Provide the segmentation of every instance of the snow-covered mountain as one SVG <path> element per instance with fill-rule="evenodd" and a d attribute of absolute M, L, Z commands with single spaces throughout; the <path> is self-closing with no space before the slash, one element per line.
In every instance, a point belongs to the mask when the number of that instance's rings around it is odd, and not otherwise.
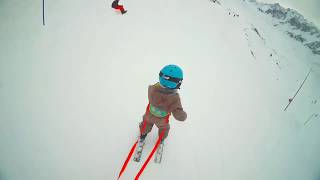
<path fill-rule="evenodd" d="M 225 0 L 138 0 L 119 0 L 129 12 L 124 15 L 110 8 L 112 1 L 67 0 L 53 1 L 46 0 L 46 25 L 42 26 L 42 5 L 40 1 L 28 0 L 23 1 L 1 0 L 0 5 L 0 180 L 115 180 L 130 149 L 139 134 L 138 125 L 148 103 L 147 88 L 158 81 L 159 70 L 166 64 L 178 64 L 183 68 L 185 77 L 179 93 L 188 118 L 185 122 L 179 122 L 170 117 L 170 133 L 166 140 L 161 164 L 150 163 L 141 176 L 141 180 L 183 179 L 188 180 L 319 180 L 320 153 L 320 83 L 320 73 L 319 56 L 312 53 L 304 44 L 317 41 L 311 33 L 292 26 L 283 19 L 274 18 L 258 10 L 259 5 L 245 1 Z M 151 151 L 158 135 L 155 126 L 148 137 L 140 163 L 129 162 L 121 180 L 133 179 Z M 286 35 L 286 30 L 307 39 L 302 43 Z"/>
<path fill-rule="evenodd" d="M 254 3 L 259 11 L 270 16 L 274 18 L 274 26 L 280 26 L 285 33 L 296 40 L 302 43 L 307 47 L 311 49 L 314 54 L 320 55 L 320 30 L 311 22 L 304 18 L 304 16 L 294 9 L 282 7 L 279 3 L 271 4 L 266 3 L 258 2 L 254 0 L 250 0 L 249 2 Z"/>

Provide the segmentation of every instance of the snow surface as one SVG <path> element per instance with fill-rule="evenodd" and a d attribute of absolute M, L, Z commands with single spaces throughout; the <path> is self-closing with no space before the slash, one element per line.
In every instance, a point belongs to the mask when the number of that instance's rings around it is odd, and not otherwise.
<path fill-rule="evenodd" d="M 127 154 L 138 134 L 138 125 L 147 104 L 147 86 L 156 82 L 159 70 L 166 64 L 178 64 L 184 69 L 185 77 L 180 93 L 188 118 L 186 122 L 179 122 L 171 118 L 171 130 L 167 139 L 161 164 L 150 163 L 140 179 L 184 179 L 255 180 L 320 180 L 320 174 L 320 75 L 319 56 L 312 55 L 306 47 L 274 28 L 270 18 L 260 14 L 244 1 L 221 0 L 221 6 L 208 1 L 190 0 L 179 1 L 161 0 L 122 1 L 129 13 L 122 15 L 110 8 L 111 1 L 62 0 L 46 1 L 46 26 L 42 26 L 41 1 L 13 1 L 5 0 L 0 3 L 0 180 L 97 180 L 116 179 Z M 131 161 L 121 179 L 132 179 L 143 164 Z M 156 127 L 148 137 L 142 160 L 145 160 L 157 138 Z M 299 93 L 286 111 L 285 107 L 300 85 L 311 67 L 312 72 Z M 237 13 L 240 17 L 234 17 L 228 12 Z M 255 27 L 261 36 L 256 33 Z"/>

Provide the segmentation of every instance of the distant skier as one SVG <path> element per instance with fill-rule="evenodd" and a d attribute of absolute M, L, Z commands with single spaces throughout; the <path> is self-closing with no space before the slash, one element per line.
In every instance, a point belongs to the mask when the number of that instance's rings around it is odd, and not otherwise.
<path fill-rule="evenodd" d="M 118 2 L 119 4 L 119 0 L 114 0 L 112 3 L 111 7 L 117 10 L 120 10 L 122 14 L 124 14 L 128 11 L 124 9 L 123 5 L 119 5 Z"/>
<path fill-rule="evenodd" d="M 147 135 L 152 129 L 154 124 L 159 128 L 158 132 L 159 136 L 164 130 L 164 135 L 158 150 L 163 148 L 164 139 L 168 136 L 170 126 L 166 119 L 171 113 L 175 119 L 181 121 L 186 121 L 187 115 L 182 106 L 179 94 L 178 95 L 177 89 L 179 89 L 183 79 L 183 74 L 182 70 L 179 66 L 175 65 L 167 65 L 160 71 L 159 76 L 159 82 L 153 85 L 150 85 L 148 89 L 148 97 L 150 105 L 148 111 L 150 111 L 143 115 L 143 121 L 139 124 L 141 135 L 139 141 L 138 146 L 141 151 L 137 154 L 141 153 L 144 142 Z M 139 161 L 140 155 L 134 160 Z M 145 127 L 143 128 L 144 123 L 145 123 Z"/>

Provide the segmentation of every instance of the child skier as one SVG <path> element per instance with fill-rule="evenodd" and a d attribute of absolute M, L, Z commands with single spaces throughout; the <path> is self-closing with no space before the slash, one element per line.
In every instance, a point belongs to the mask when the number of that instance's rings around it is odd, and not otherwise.
<path fill-rule="evenodd" d="M 111 6 L 113 8 L 117 10 L 120 10 L 122 14 L 124 14 L 128 11 L 126 9 L 125 11 L 123 5 L 119 5 L 118 2 L 119 4 L 119 0 L 114 0 Z"/>
<path fill-rule="evenodd" d="M 141 136 L 139 137 L 138 150 L 140 146 L 141 151 L 144 144 L 147 134 L 151 131 L 154 124 L 160 129 L 158 131 L 159 137 L 163 130 L 163 137 L 161 143 L 158 148 L 157 153 L 160 148 L 162 152 L 164 140 L 168 135 L 170 127 L 169 123 L 166 121 L 171 113 L 175 119 L 181 121 L 185 121 L 187 117 L 186 113 L 183 109 L 181 104 L 180 97 L 177 91 L 179 89 L 183 79 L 183 73 L 180 67 L 176 65 L 167 65 L 160 71 L 159 76 L 159 82 L 153 85 L 149 86 L 148 91 L 149 107 L 147 111 L 143 116 L 143 121 L 139 124 Z M 139 162 L 140 157 L 134 159 Z"/>

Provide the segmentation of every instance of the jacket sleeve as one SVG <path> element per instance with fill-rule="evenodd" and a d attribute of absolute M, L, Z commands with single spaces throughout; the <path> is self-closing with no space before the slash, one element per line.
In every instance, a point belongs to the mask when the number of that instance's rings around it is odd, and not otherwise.
<path fill-rule="evenodd" d="M 183 110 L 183 108 L 181 104 L 181 101 L 179 95 L 176 97 L 178 97 L 176 102 L 175 103 L 174 109 L 173 109 L 172 113 L 175 119 L 179 121 L 185 121 L 187 117 L 187 113 Z"/>
<path fill-rule="evenodd" d="M 159 105 L 159 101 L 160 97 L 159 98 L 159 93 L 157 94 L 155 93 L 154 88 L 155 85 L 150 85 L 148 88 L 148 97 L 149 103 L 153 104 L 151 105 L 157 105 L 155 106 Z"/>
<path fill-rule="evenodd" d="M 151 94 L 151 90 L 152 86 L 150 85 L 148 88 L 148 99 L 150 103 L 152 100 Z"/>

